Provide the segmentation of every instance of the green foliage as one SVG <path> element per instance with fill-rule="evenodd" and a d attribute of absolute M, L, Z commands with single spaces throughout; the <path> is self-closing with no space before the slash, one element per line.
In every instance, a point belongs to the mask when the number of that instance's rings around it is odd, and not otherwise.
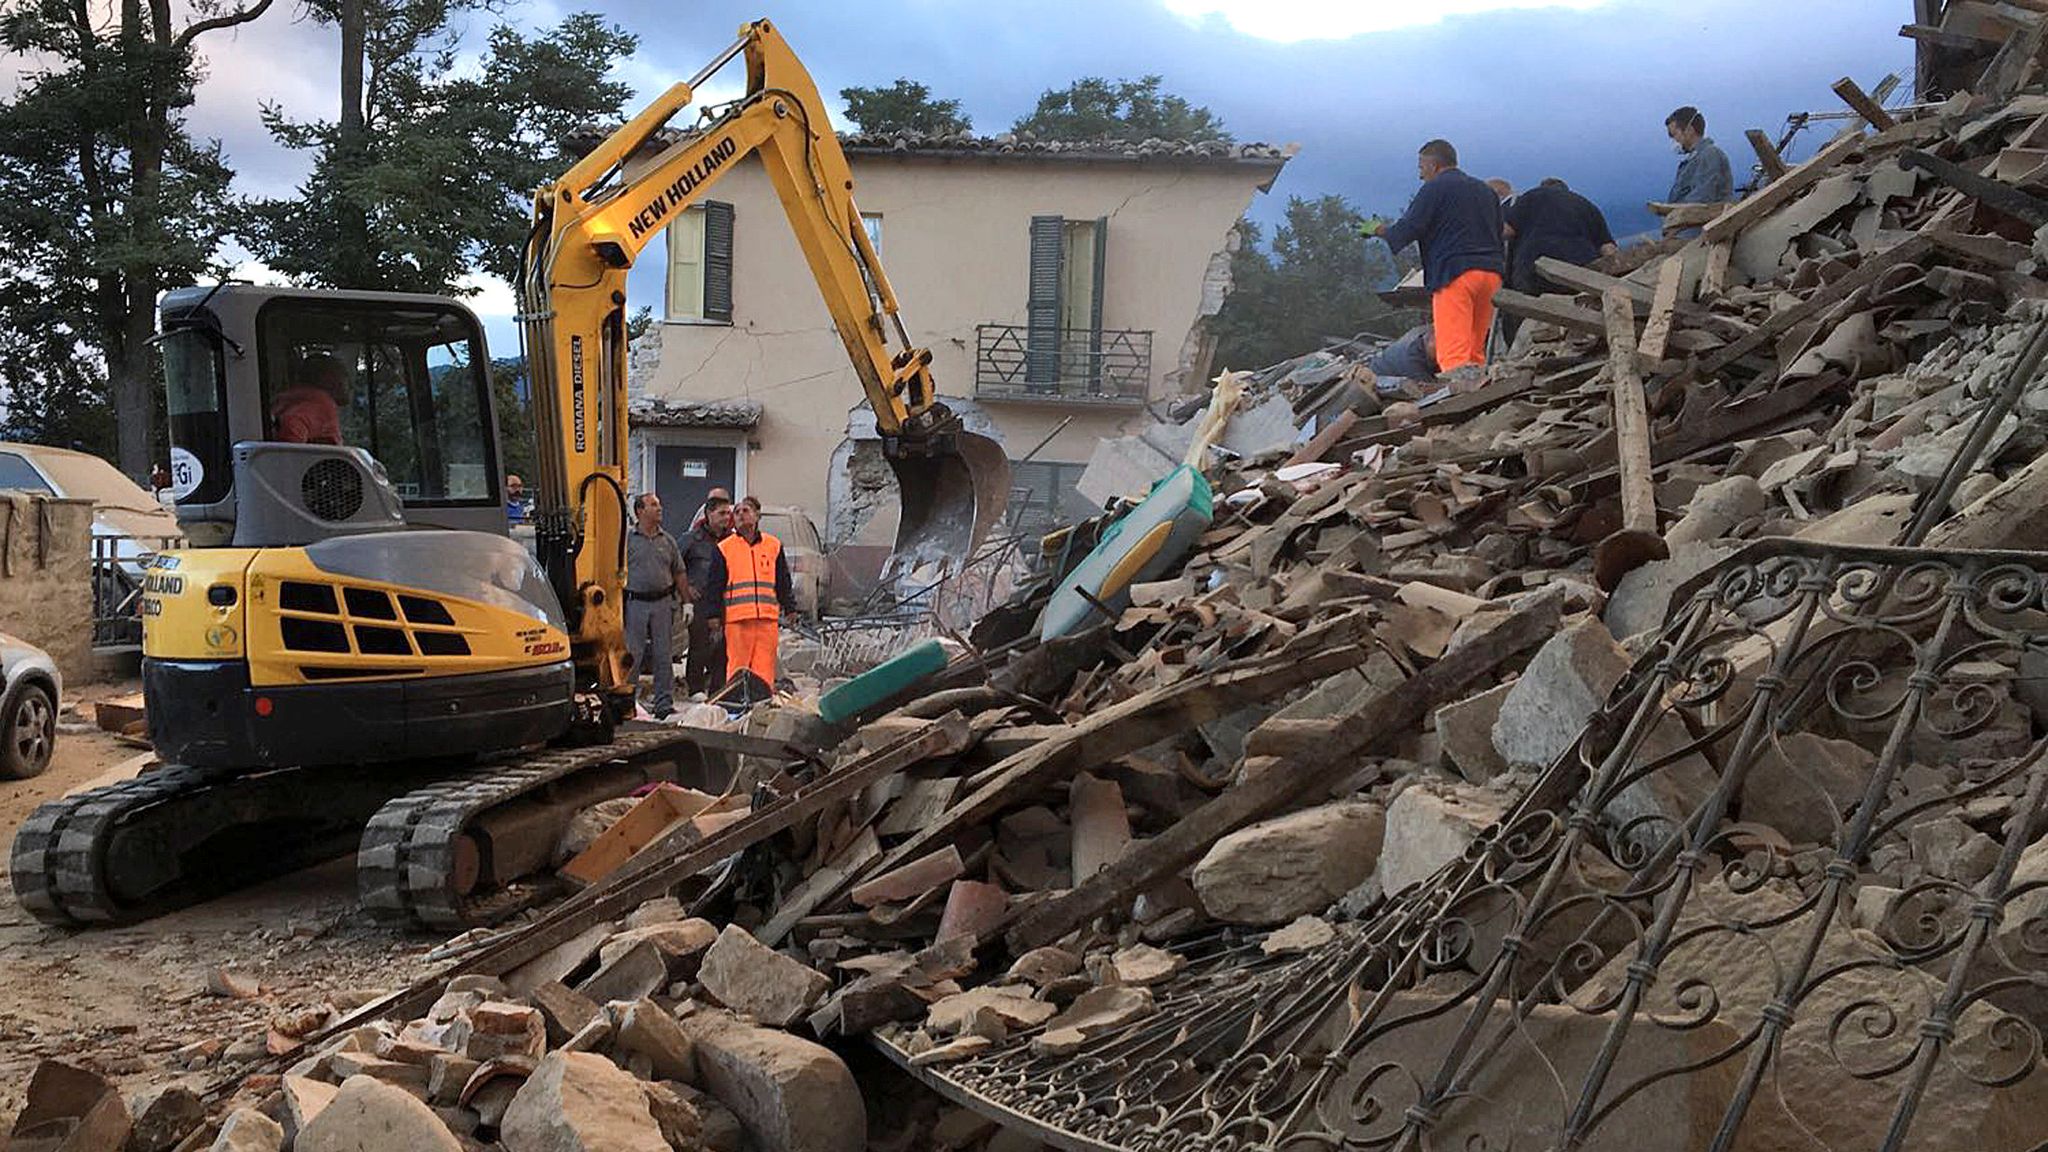
<path fill-rule="evenodd" d="M 336 121 L 293 121 L 274 105 L 264 108 L 264 121 L 281 145 L 316 154 L 312 173 L 295 197 L 249 202 L 243 240 L 258 258 L 295 281 L 318 286 L 444 293 L 464 293 L 463 277 L 478 270 L 512 280 L 526 235 L 532 192 L 568 165 L 560 144 L 579 124 L 620 119 L 629 89 L 605 77 L 611 63 L 634 52 L 637 39 L 591 13 L 578 13 L 534 37 L 502 25 L 491 31 L 479 70 L 457 74 L 458 33 L 449 29 L 450 15 L 477 0 L 371 0 L 366 9 L 363 138 L 349 141 Z M 339 21 L 335 0 L 316 0 L 309 8 L 323 23 Z"/>
<path fill-rule="evenodd" d="M 196 21 L 177 28 L 169 0 L 134 0 L 111 9 L 56 0 L 9 0 L 0 6 L 0 42 L 25 69 L 0 106 L 0 393 L 7 396 L 14 433 L 114 454 L 131 475 L 145 474 L 160 436 L 160 370 L 151 337 L 158 292 L 220 273 L 215 257 L 228 228 L 230 172 L 217 143 L 192 140 L 183 123 L 199 73 L 193 46 L 200 35 L 256 18 L 269 1 L 234 10 L 209 2 L 190 7 Z"/>
<path fill-rule="evenodd" d="M 1284 221 L 1275 231 L 1270 254 L 1260 248 L 1261 229 L 1248 218 L 1238 223 L 1239 246 L 1232 256 L 1233 289 L 1211 327 L 1218 340 L 1213 364 L 1218 368 L 1255 369 L 1312 351 L 1329 339 L 1349 337 L 1369 328 L 1394 336 L 1410 318 L 1398 314 L 1375 294 L 1396 284 L 1405 270 L 1390 256 L 1385 245 L 1361 239 L 1354 229 L 1360 214 L 1342 196 L 1328 195 L 1314 199 L 1290 197 Z"/>
<path fill-rule="evenodd" d="M 959 135 L 971 131 L 971 122 L 960 110 L 960 102 L 954 99 L 934 100 L 926 85 L 902 77 L 889 87 L 843 87 L 839 94 L 846 103 L 848 117 L 862 133 L 904 133 L 918 135 Z"/>
<path fill-rule="evenodd" d="M 498 422 L 502 472 L 521 475 L 531 484 L 536 472 L 537 442 L 530 401 L 530 392 L 522 360 L 514 358 L 493 360 L 489 367 L 493 399 Z"/>
<path fill-rule="evenodd" d="M 1012 131 L 1050 140 L 1092 140 L 1104 138 L 1137 141 L 1152 139 L 1231 142 L 1232 138 L 1212 110 L 1192 105 L 1184 98 L 1160 91 L 1164 77 L 1149 74 L 1139 80 L 1108 81 L 1098 77 L 1083 77 L 1064 89 L 1045 91 L 1032 114 L 1016 121 Z"/>

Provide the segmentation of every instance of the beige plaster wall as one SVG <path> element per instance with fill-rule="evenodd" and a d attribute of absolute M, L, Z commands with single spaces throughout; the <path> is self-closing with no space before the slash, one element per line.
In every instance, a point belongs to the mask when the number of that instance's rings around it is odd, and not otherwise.
<path fill-rule="evenodd" d="M 91 539 L 92 507 L 90 501 L 57 499 L 0 489 L 0 630 L 43 648 L 57 664 L 67 684 L 84 682 L 91 673 L 92 615 Z"/>
<path fill-rule="evenodd" d="M 1036 214 L 1108 220 L 1103 326 L 1152 331 L 1151 396 L 1201 388 L 1202 382 L 1180 380 L 1183 347 L 1202 307 L 1205 275 L 1270 168 L 880 158 L 855 156 L 856 196 L 862 212 L 882 214 L 881 258 L 896 290 L 912 339 L 930 347 L 942 395 L 973 397 L 977 324 L 1025 322 L 1029 219 Z M 753 493 L 769 503 L 805 506 L 822 527 L 827 521 L 827 474 L 861 390 L 760 164 L 750 161 L 719 183 L 712 196 L 735 204 L 733 325 L 663 323 L 659 359 L 635 390 L 673 401 L 754 398 L 765 407 L 746 469 Z M 1052 462 L 1086 462 L 1100 437 L 1119 435 L 1138 412 L 984 400 L 1013 456 L 1025 453 L 1070 414 L 1076 419 L 1035 457 Z M 654 246 L 642 259 L 665 259 L 663 248 Z"/>

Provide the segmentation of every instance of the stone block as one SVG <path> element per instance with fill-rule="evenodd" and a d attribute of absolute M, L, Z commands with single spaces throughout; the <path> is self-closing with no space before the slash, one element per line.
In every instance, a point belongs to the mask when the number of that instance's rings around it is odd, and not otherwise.
<path fill-rule="evenodd" d="M 706 955 L 699 977 L 708 991 L 723 1005 L 777 1027 L 788 1027 L 815 1006 L 831 987 L 828 977 L 763 945 L 737 925 L 728 925 Z"/>
<path fill-rule="evenodd" d="M 867 1118 L 860 1090 L 844 1063 L 828 1049 L 783 1032 L 752 1026 L 720 1012 L 695 1012 L 681 1022 L 695 1044 L 703 1085 L 738 1117 L 752 1146 L 763 1152 L 861 1152 L 867 1147 Z"/>
<path fill-rule="evenodd" d="M 1194 868 L 1191 878 L 1203 907 L 1211 917 L 1231 923 L 1265 926 L 1285 924 L 1298 916 L 1321 911 L 1365 879 L 1378 861 L 1384 830 L 1385 812 L 1378 805 L 1342 801 L 1245 827 L 1217 841 Z"/>
<path fill-rule="evenodd" d="M 554 1052 L 544 1058 L 516 1092 L 500 1124 L 500 1140 L 508 1152 L 669 1152 L 670 1146 L 651 1111 L 643 1085 L 609 1061 L 590 1053 Z"/>
<path fill-rule="evenodd" d="M 354 1076 L 345 1081 L 336 1096 L 299 1131 L 293 1142 L 293 1152 L 387 1152 L 400 1148 L 413 1152 L 463 1152 L 461 1144 L 431 1108 L 406 1091 L 367 1076 Z"/>
<path fill-rule="evenodd" d="M 1470 786 L 1431 781 L 1416 781 L 1400 792 L 1386 808 L 1382 843 L 1376 874 L 1382 891 L 1391 897 L 1433 876 L 1443 865 L 1460 858 L 1481 833 L 1500 819 L 1506 808 L 1506 797 Z"/>

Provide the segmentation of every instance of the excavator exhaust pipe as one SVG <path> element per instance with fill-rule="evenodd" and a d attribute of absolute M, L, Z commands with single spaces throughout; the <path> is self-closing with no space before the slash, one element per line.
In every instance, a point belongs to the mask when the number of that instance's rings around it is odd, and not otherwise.
<path fill-rule="evenodd" d="M 933 443 L 925 453 L 891 452 L 886 454 L 897 481 L 900 498 L 900 514 L 894 549 L 882 575 L 885 582 L 925 573 L 933 579 L 959 571 L 988 536 L 1001 524 L 1009 497 L 1010 467 L 1004 450 L 998 441 L 962 430 Z"/>

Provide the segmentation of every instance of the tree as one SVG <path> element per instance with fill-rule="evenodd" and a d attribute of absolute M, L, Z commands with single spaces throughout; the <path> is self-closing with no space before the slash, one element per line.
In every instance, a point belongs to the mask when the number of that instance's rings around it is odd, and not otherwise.
<path fill-rule="evenodd" d="M 1119 80 L 1113 83 L 1097 77 L 1082 78 L 1064 89 L 1043 92 L 1033 113 L 1016 121 L 1012 131 L 1050 140 L 1093 140 L 1105 138 L 1136 141 L 1154 138 L 1173 140 L 1229 142 L 1233 139 L 1210 108 L 1194 106 L 1180 96 L 1161 92 L 1162 76 L 1148 75 L 1137 81 Z"/>
<path fill-rule="evenodd" d="M 1232 290 L 1212 324 L 1217 341 L 1216 366 L 1243 369 L 1260 367 L 1314 350 L 1330 338 L 1350 337 L 1370 327 L 1396 334 L 1411 318 L 1397 315 L 1376 293 L 1392 287 L 1406 270 L 1381 243 L 1361 239 L 1354 230 L 1360 214 L 1341 196 L 1327 195 L 1312 200 L 1291 196 L 1283 222 L 1275 231 L 1270 254 L 1260 248 L 1261 228 L 1248 218 L 1238 222 L 1239 246 L 1232 256 Z"/>
<path fill-rule="evenodd" d="M 0 381 L 17 413 L 30 412 L 45 435 L 77 438 L 104 448 L 105 430 L 87 404 L 75 423 L 61 409 L 98 391 L 112 422 L 119 466 L 138 480 L 149 474 L 157 433 L 159 362 L 153 343 L 156 300 L 161 291 L 219 271 L 214 258 L 229 225 L 229 170 L 216 142 L 195 142 L 183 124 L 200 73 L 195 45 L 203 35 L 258 19 L 273 0 L 229 8 L 222 0 L 203 0 L 185 7 L 193 16 L 180 27 L 171 0 L 124 0 L 104 6 L 73 0 L 9 0 L 0 6 L 0 44 L 35 64 L 0 108 L 0 325 Z"/>
<path fill-rule="evenodd" d="M 478 270 L 512 281 L 526 236 L 532 189 L 554 178 L 569 163 L 560 146 L 578 125 L 620 119 L 629 88 L 605 78 L 611 62 L 634 52 L 638 40 L 590 13 L 580 13 L 533 37 L 501 24 L 490 33 L 480 70 L 458 74 L 459 35 L 449 30 L 450 15 L 481 0 L 308 0 L 315 18 L 339 26 L 346 46 L 355 40 L 352 5 L 363 3 L 360 66 L 352 73 L 344 53 L 342 117 L 335 121 L 293 121 L 274 105 L 264 108 L 265 122 L 280 144 L 315 154 L 313 171 L 294 198 L 251 201 L 243 237 L 253 254 L 295 281 L 318 286 L 457 294 L 473 290 L 463 279 Z"/>
<path fill-rule="evenodd" d="M 839 92 L 846 104 L 848 117 L 862 133 L 886 134 L 895 133 L 930 136 L 962 135 L 971 131 L 971 120 L 960 111 L 960 102 L 954 99 L 934 100 L 926 85 L 902 77 L 889 87 L 846 87 Z"/>

